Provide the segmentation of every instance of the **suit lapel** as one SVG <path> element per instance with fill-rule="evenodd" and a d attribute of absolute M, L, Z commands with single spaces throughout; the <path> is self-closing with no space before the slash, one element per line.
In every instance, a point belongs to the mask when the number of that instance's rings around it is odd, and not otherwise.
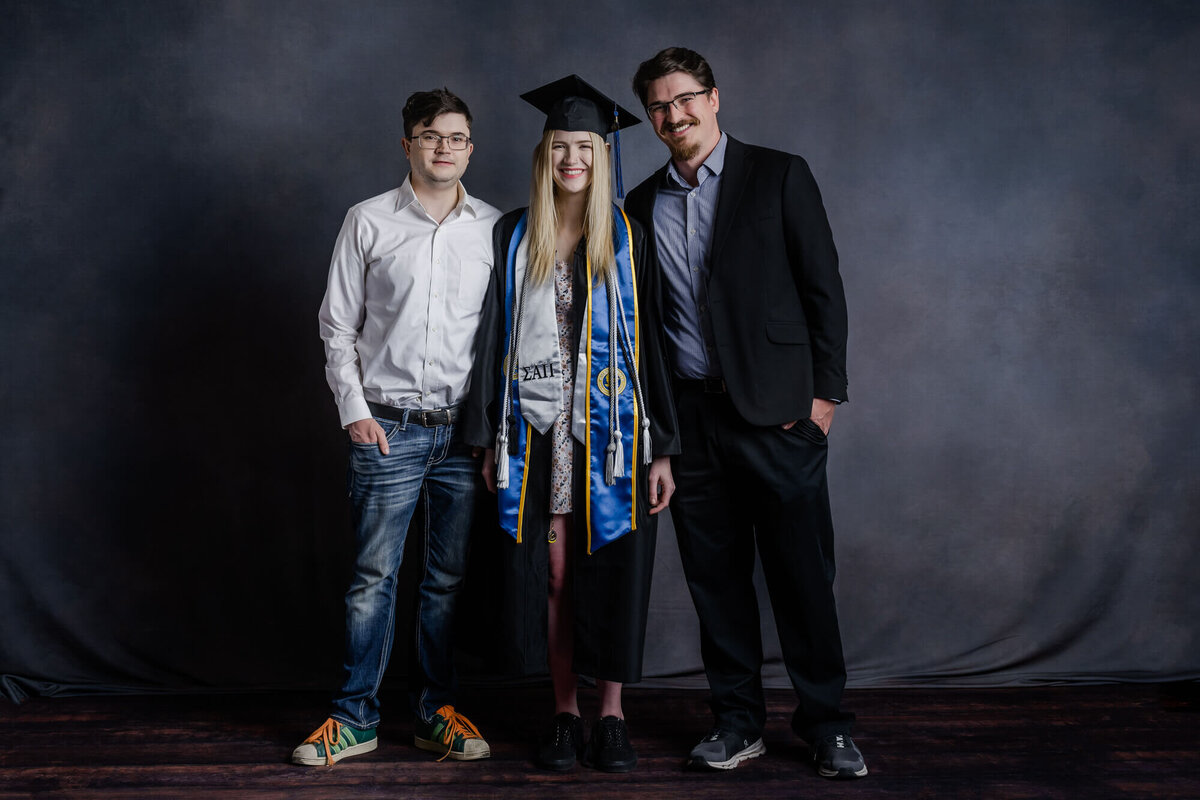
<path fill-rule="evenodd" d="M 715 271 L 734 215 L 741 202 L 741 198 L 747 183 L 751 167 L 748 161 L 748 149 L 741 143 L 729 135 L 727 142 L 726 151 L 714 227 L 710 258 L 710 276 Z"/>
<path fill-rule="evenodd" d="M 651 176 L 648 187 L 649 191 L 644 193 L 638 192 L 631 192 L 626 199 L 635 199 L 635 207 L 627 209 L 632 216 L 645 221 L 645 227 L 652 241 L 654 233 L 653 218 L 653 213 L 658 192 L 666 179 L 668 166 L 664 165 Z"/>

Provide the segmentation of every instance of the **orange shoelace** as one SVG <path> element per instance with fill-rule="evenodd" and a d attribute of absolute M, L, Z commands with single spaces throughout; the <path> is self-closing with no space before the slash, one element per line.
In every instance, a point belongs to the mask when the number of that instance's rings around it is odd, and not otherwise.
<path fill-rule="evenodd" d="M 324 745 L 326 764 L 330 766 L 334 765 L 333 756 L 333 746 L 337 745 L 340 740 L 340 734 L 341 724 L 330 717 L 325 723 L 306 739 L 304 743 L 311 743 Z"/>
<path fill-rule="evenodd" d="M 440 708 L 436 713 L 446 719 L 446 726 L 442 732 L 442 742 L 447 745 L 447 752 L 437 760 L 442 761 L 448 757 L 453 748 L 455 740 L 460 736 L 465 739 L 482 739 L 482 736 L 475 726 L 464 716 L 455 711 L 453 706 L 446 705 Z"/>

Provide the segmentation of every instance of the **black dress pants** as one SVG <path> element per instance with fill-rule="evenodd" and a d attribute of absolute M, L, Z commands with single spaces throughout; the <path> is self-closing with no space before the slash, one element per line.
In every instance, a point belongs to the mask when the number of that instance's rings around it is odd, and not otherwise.
<path fill-rule="evenodd" d="M 693 383 L 680 381 L 675 392 L 683 453 L 672 460 L 677 489 L 670 505 L 685 575 L 699 617 L 702 655 L 711 691 L 710 703 L 717 725 L 753 739 L 762 733 L 766 716 L 761 677 L 763 656 L 757 598 L 753 582 L 754 552 L 758 547 L 786 668 L 798 698 L 792 729 L 807 742 L 831 733 L 849 733 L 854 716 L 840 708 L 846 675 L 833 589 L 835 570 L 832 523 L 826 476 L 827 442 L 818 425 L 804 418 L 790 428 L 750 426 L 735 410 L 727 394 L 706 392 Z"/>

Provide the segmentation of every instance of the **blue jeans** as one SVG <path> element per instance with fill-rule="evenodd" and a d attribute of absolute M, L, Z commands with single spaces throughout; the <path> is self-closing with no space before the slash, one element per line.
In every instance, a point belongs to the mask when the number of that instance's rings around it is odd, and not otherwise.
<path fill-rule="evenodd" d="M 451 425 L 427 428 L 376 417 L 388 438 L 390 454 L 384 457 L 376 444 L 351 443 L 349 475 L 357 551 L 353 580 L 346 595 L 346 647 L 343 684 L 334 700 L 332 718 L 361 729 L 377 727 L 380 718 L 377 694 L 393 645 L 397 573 L 404 553 L 407 531 L 418 501 L 426 507 L 426 541 L 415 628 L 416 662 L 419 669 L 410 698 L 413 712 L 427 722 L 442 705 L 453 704 L 456 687 L 452 635 L 455 603 L 466 569 L 472 507 L 478 479 L 478 464 Z"/>

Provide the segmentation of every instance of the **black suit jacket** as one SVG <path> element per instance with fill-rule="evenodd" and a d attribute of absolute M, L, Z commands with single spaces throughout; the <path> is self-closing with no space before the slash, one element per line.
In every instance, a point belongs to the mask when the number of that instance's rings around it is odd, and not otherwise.
<path fill-rule="evenodd" d="M 846 372 L 847 313 L 837 254 L 817 184 L 803 157 L 742 143 L 729 136 L 710 252 L 709 302 L 715 343 L 730 396 L 737 411 L 753 425 L 771 425 L 809 417 L 813 397 L 848 400 Z M 653 231 L 653 210 L 658 189 L 666 182 L 666 164 L 627 195 L 624 208 L 649 231 Z"/>

